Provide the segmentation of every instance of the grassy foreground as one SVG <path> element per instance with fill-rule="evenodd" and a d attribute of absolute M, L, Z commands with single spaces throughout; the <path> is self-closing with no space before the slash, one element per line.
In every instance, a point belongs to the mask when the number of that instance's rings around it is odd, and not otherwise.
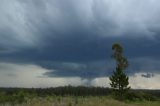
<path fill-rule="evenodd" d="M 0 104 L 2 106 L 160 106 L 160 101 L 151 101 L 153 102 L 147 101 L 136 101 L 128 102 L 130 101 L 123 102 L 115 100 L 109 97 L 103 96 L 96 96 L 82 97 L 78 96 L 80 97 L 67 96 L 65 97 L 57 96 L 53 97 L 53 96 L 51 97 L 47 96 L 49 97 L 39 98 L 40 97 L 32 98 L 26 98 L 24 102 L 22 103 L 16 104 L 18 103 L 4 103 Z"/>

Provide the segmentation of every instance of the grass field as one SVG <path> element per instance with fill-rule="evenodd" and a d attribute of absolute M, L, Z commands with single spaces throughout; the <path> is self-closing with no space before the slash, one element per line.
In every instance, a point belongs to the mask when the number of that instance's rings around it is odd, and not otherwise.
<path fill-rule="evenodd" d="M 115 100 L 109 97 L 101 96 L 97 97 L 99 96 L 81 97 L 74 97 L 70 96 L 64 97 L 59 96 L 51 97 L 47 96 L 49 97 L 41 98 L 43 97 L 39 98 L 38 97 L 36 98 L 31 98 L 33 99 L 26 98 L 25 102 L 21 103 L 22 104 L 12 103 L 5 103 L 0 105 L 3 106 L 160 106 L 160 101 L 150 101 L 152 102 L 148 101 L 127 101 L 123 102 Z"/>

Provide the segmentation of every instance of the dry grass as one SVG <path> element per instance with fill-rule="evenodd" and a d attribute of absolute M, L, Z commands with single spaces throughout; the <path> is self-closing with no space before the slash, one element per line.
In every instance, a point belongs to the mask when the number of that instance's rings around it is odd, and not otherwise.
<path fill-rule="evenodd" d="M 69 96 L 67 97 L 51 97 L 41 98 L 27 99 L 25 103 L 19 104 L 12 104 L 10 103 L 6 104 L 8 103 L 1 105 L 4 106 L 160 106 L 160 101 L 151 102 L 147 101 L 139 102 L 126 102 L 128 103 L 118 101 L 113 99 L 109 97 L 73 97 Z"/>

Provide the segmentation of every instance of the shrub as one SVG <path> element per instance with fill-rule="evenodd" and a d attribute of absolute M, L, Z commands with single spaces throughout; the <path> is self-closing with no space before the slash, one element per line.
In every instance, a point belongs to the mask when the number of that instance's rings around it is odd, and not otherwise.
<path fill-rule="evenodd" d="M 141 92 L 132 92 L 134 91 L 126 93 L 125 98 L 124 96 L 125 100 L 138 101 L 144 101 L 142 100 L 150 101 L 154 101 L 157 99 L 152 95 L 147 93 Z"/>

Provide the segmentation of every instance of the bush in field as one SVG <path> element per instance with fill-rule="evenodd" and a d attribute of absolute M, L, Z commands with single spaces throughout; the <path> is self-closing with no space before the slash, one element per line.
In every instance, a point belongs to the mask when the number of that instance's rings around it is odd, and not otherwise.
<path fill-rule="evenodd" d="M 27 97 L 27 93 L 23 92 L 25 91 L 22 91 L 18 92 L 16 95 L 15 93 L 15 98 L 18 100 L 15 102 L 21 103 L 25 102 L 25 97 Z"/>
<path fill-rule="evenodd" d="M 60 104 L 61 100 L 61 97 L 59 96 L 57 96 L 57 100 Z"/>
<path fill-rule="evenodd" d="M 78 97 L 75 97 L 75 104 L 78 104 Z"/>
<path fill-rule="evenodd" d="M 72 106 L 72 103 L 70 101 L 67 106 Z"/>
<path fill-rule="evenodd" d="M 18 104 L 16 103 L 20 104 L 25 102 L 28 94 L 23 91 L 18 91 L 20 92 L 16 92 L 12 94 L 8 94 L 4 92 L 0 92 L 0 103 L 3 103 L 1 104 L 5 103 Z"/>
<path fill-rule="evenodd" d="M 0 92 L 0 103 L 5 103 L 6 101 L 5 92 Z"/>
<path fill-rule="evenodd" d="M 129 91 L 131 92 L 126 93 L 124 97 L 125 97 L 126 100 L 137 101 L 144 101 L 142 100 L 149 101 L 155 101 L 156 99 L 157 98 L 152 95 L 147 93 L 141 92 L 135 92 L 131 91 L 133 92 Z"/>

